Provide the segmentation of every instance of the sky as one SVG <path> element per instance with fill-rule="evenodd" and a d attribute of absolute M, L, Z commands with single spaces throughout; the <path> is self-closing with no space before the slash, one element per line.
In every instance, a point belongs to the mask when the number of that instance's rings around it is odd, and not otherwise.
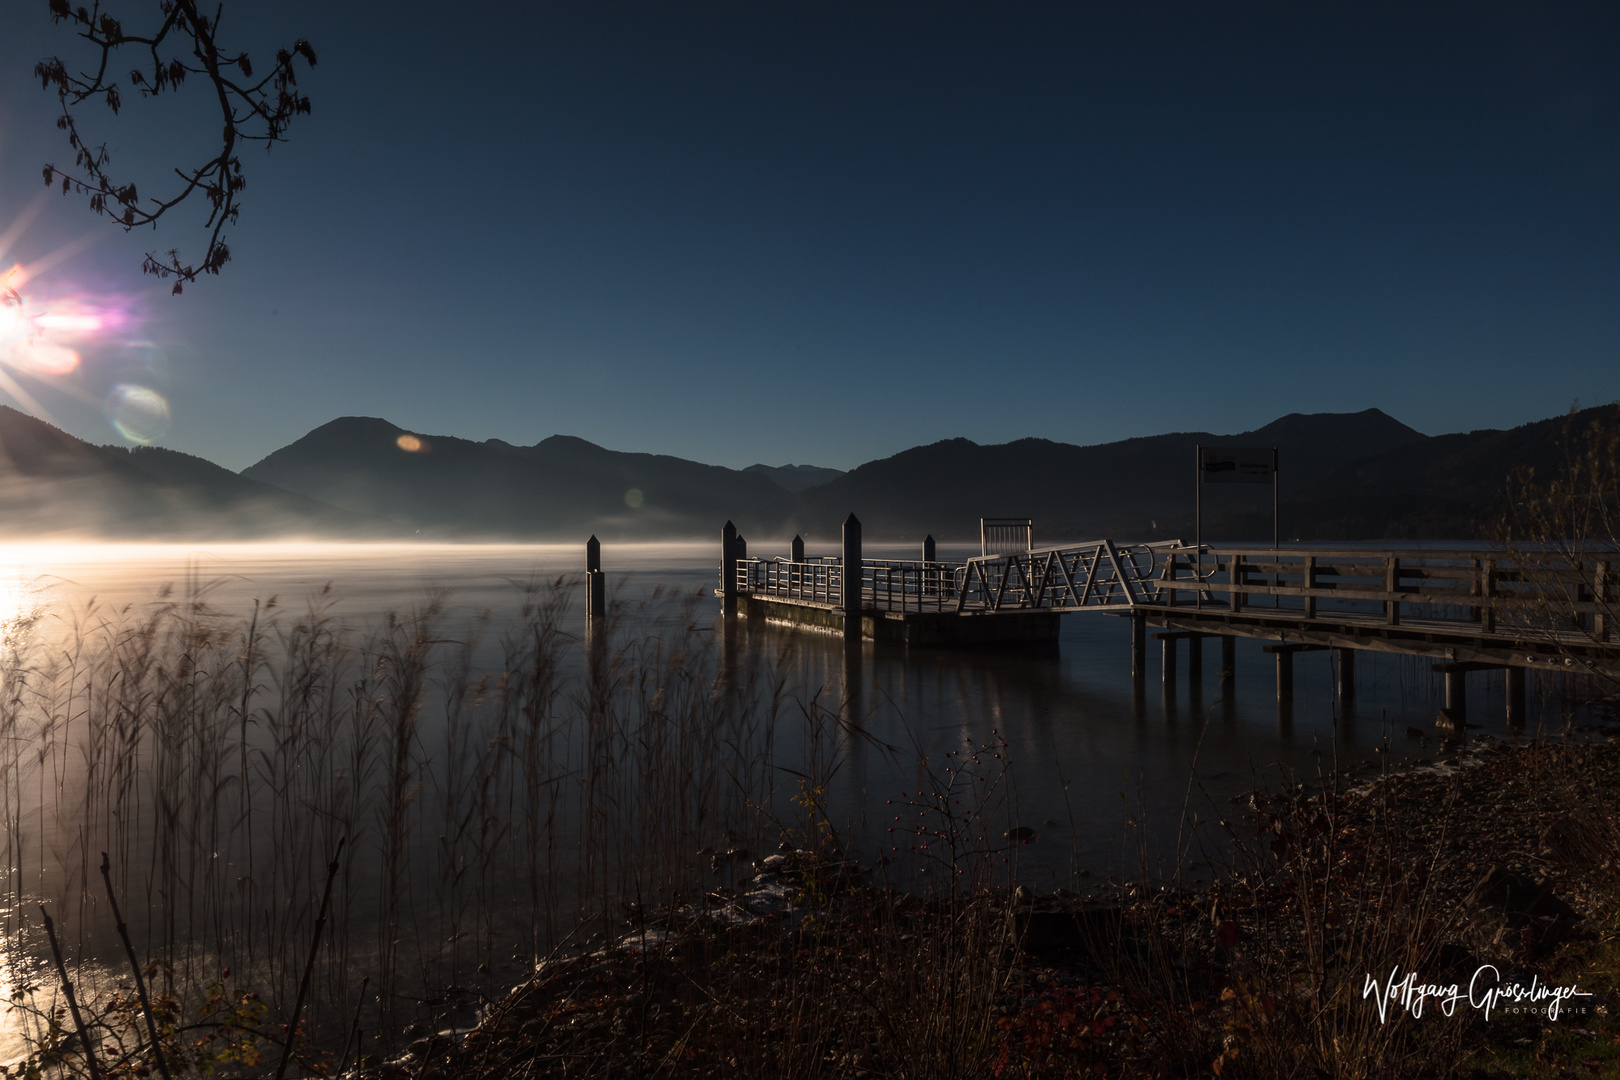
<path fill-rule="evenodd" d="M 221 41 L 259 57 L 307 36 L 320 62 L 298 82 L 314 105 L 271 153 L 248 149 L 242 218 L 228 233 L 234 261 L 178 296 L 138 270 L 145 250 L 203 250 L 202 209 L 179 208 L 154 231 L 124 232 L 41 184 L 41 165 L 71 160 L 32 65 L 47 54 L 84 66 L 88 56 L 42 0 L 9 0 L 0 16 L 0 267 L 24 266 L 30 314 L 103 312 L 93 331 L 66 320 L 50 352 L 24 362 L 0 349 L 0 397 L 95 443 L 153 442 L 241 469 L 339 415 L 379 416 L 418 432 L 530 444 L 554 434 L 725 465 L 805 463 L 844 468 L 948 437 L 992 443 L 1033 436 L 1084 444 L 1179 430 L 1246 431 L 1287 413 L 1381 409 L 1427 434 L 1511 426 L 1620 398 L 1620 16 L 1614 4 L 1018 3 L 588 2 L 352 5 L 306 0 L 224 0 Z M 147 194 L 205 147 L 219 127 L 197 79 L 178 97 L 143 101 L 126 86 L 122 113 L 87 106 L 83 123 Z M 133 31 L 157 9 L 155 0 L 108 4 Z"/>

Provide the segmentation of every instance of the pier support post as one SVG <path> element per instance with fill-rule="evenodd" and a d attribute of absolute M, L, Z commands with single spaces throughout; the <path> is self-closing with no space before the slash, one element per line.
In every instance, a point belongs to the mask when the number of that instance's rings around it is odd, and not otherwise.
<path fill-rule="evenodd" d="M 862 549 L 861 524 L 852 511 L 843 523 L 842 534 L 841 601 L 844 617 L 844 635 L 847 640 L 861 640 L 861 621 Z"/>
<path fill-rule="evenodd" d="M 1221 662 L 1219 680 L 1223 687 L 1230 686 L 1235 683 L 1235 649 L 1236 639 L 1235 635 L 1222 635 L 1221 640 Z"/>
<path fill-rule="evenodd" d="M 1342 705 L 1355 701 L 1355 650 L 1347 647 L 1340 647 L 1335 650 L 1337 656 L 1338 666 L 1337 694 Z"/>
<path fill-rule="evenodd" d="M 742 534 L 738 533 L 735 539 L 734 550 L 734 558 L 737 560 L 745 560 L 748 558 L 747 551 L 747 543 L 746 539 Z"/>
<path fill-rule="evenodd" d="M 729 519 L 722 528 L 721 547 L 720 590 L 723 603 L 723 612 L 726 616 L 735 614 L 737 600 L 736 549 L 738 537 L 736 527 Z"/>
<path fill-rule="evenodd" d="M 1131 630 L 1131 673 L 1133 682 L 1139 686 L 1145 683 L 1146 673 L 1146 616 L 1139 612 L 1132 612 L 1130 616 Z"/>
<path fill-rule="evenodd" d="M 1276 693 L 1279 704 L 1292 703 L 1294 686 L 1293 675 L 1293 650 L 1282 649 L 1276 652 Z"/>
<path fill-rule="evenodd" d="M 922 545 L 922 561 L 929 563 L 937 561 L 936 554 L 936 543 L 931 533 L 924 538 Z"/>
<path fill-rule="evenodd" d="M 1526 720 L 1526 670 L 1520 667 L 1506 667 L 1504 674 L 1505 678 L 1506 722 L 1511 727 L 1522 727 Z"/>
<path fill-rule="evenodd" d="M 803 563 L 805 560 L 805 547 L 802 536 L 796 534 L 791 542 L 790 551 L 790 561 L 796 563 Z"/>
<path fill-rule="evenodd" d="M 607 608 L 605 578 L 601 567 L 600 542 L 593 534 L 586 544 L 587 619 L 589 624 L 597 624 L 605 617 Z"/>
<path fill-rule="evenodd" d="M 1444 708 L 1460 730 L 1467 718 L 1466 693 L 1466 671 L 1448 667 L 1444 672 Z"/>
<path fill-rule="evenodd" d="M 1202 664 L 1204 635 L 1194 634 L 1188 638 L 1188 672 L 1190 684 L 1195 688 L 1201 686 L 1202 680 Z"/>
<path fill-rule="evenodd" d="M 1176 637 L 1164 634 L 1161 638 L 1161 683 L 1167 686 L 1173 685 L 1176 680 Z"/>

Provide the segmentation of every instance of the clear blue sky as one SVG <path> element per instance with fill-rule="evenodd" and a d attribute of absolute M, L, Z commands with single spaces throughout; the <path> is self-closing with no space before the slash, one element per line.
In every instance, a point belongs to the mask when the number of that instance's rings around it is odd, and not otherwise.
<path fill-rule="evenodd" d="M 239 469 L 340 414 L 378 415 L 419 431 L 529 444 L 554 433 L 729 465 L 796 462 L 846 467 L 944 437 L 996 442 L 1033 435 L 1083 444 L 1180 429 L 1245 430 L 1285 413 L 1380 408 L 1428 433 L 1509 426 L 1620 397 L 1620 18 L 1613 5 L 1537 5 L 1117 4 L 548 3 L 351 5 L 309 0 L 225 0 L 223 39 L 263 57 L 298 35 L 311 38 L 321 62 L 301 83 L 315 105 L 273 154 L 246 153 L 249 186 L 227 270 L 176 297 L 137 270 L 146 247 L 201 251 L 198 213 L 129 237 L 91 216 L 77 197 L 41 196 L 40 164 L 70 158 L 31 66 L 43 55 L 83 56 L 41 0 L 13 0 L 0 19 L 0 233 L 37 209 L 0 259 L 29 264 L 81 238 L 99 238 L 35 277 L 36 306 L 74 296 L 123 305 L 133 323 L 83 346 L 76 373 L 19 383 L 66 429 L 97 442 L 119 441 L 101 404 L 115 384 L 149 387 L 170 400 L 173 423 L 162 443 Z M 145 192 L 215 129 L 202 104 L 132 102 L 121 118 L 89 114 Z M 132 28 L 156 2 L 114 4 Z"/>

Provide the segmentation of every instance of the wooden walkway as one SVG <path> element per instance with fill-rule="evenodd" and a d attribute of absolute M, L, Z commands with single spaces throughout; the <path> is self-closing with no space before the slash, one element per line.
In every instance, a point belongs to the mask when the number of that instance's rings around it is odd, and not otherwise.
<path fill-rule="evenodd" d="M 1170 664 L 1176 641 L 1244 637 L 1268 639 L 1279 663 L 1279 692 L 1295 651 L 1339 649 L 1342 666 L 1351 666 L 1355 649 L 1431 657 L 1461 698 L 1461 677 L 1471 670 L 1509 669 L 1510 693 L 1525 669 L 1620 675 L 1615 575 L 1620 552 L 1599 551 L 1579 560 L 1527 559 L 1488 549 L 1366 548 L 1197 548 L 1177 542 L 1130 544 L 1104 540 L 1045 549 L 1002 552 L 956 562 L 932 559 L 931 541 L 920 561 L 861 559 L 859 523 L 850 515 L 840 556 L 807 559 L 799 542 L 788 558 L 749 558 L 741 538 L 724 539 L 721 594 L 734 611 L 859 637 L 916 644 L 1024 644 L 1056 640 L 1060 615 L 1092 611 L 1132 619 L 1133 671 L 1144 676 L 1147 629 L 1158 628 Z"/>

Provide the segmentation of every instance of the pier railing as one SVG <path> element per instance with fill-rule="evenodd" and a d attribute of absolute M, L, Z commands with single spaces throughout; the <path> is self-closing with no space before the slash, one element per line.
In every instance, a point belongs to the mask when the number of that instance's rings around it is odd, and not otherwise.
<path fill-rule="evenodd" d="M 860 561 L 860 606 L 865 609 L 975 613 L 1027 610 L 1101 610 L 1213 608 L 1235 615 L 1342 616 L 1394 626 L 1407 622 L 1451 624 L 1486 634 L 1537 628 L 1578 633 L 1599 644 L 1616 640 L 1614 621 L 1620 613 L 1620 552 L 1510 554 L 1499 550 L 1198 548 L 1176 541 L 1122 545 L 1104 540 L 1055 548 L 978 557 L 961 562 L 890 560 Z M 844 568 L 837 556 L 803 561 L 740 559 L 734 565 L 737 592 L 841 608 Z"/>
<path fill-rule="evenodd" d="M 961 563 L 901 560 L 862 560 L 859 570 L 862 607 L 899 611 L 955 610 Z M 736 562 L 736 585 L 739 592 L 758 596 L 837 607 L 843 603 L 843 564 L 837 557 L 800 561 L 784 559 L 741 559 Z"/>
<path fill-rule="evenodd" d="M 966 561 L 959 572 L 959 589 L 955 607 L 959 612 L 1046 608 L 1059 610 L 1128 608 L 1153 601 L 1155 578 L 1161 573 L 1170 552 L 1181 547 L 1180 540 L 1145 544 L 1120 544 L 1102 540 L 1054 548 L 979 557 Z"/>
<path fill-rule="evenodd" d="M 838 606 L 842 601 L 842 562 L 835 558 L 796 562 L 783 559 L 764 560 L 755 558 L 738 560 L 735 567 L 736 585 L 739 592 L 796 601 Z"/>
<path fill-rule="evenodd" d="M 1154 583 L 1156 606 L 1193 606 L 1222 601 L 1229 611 L 1280 610 L 1311 618 L 1328 612 L 1379 616 L 1388 626 L 1414 619 L 1472 624 L 1483 633 L 1495 633 L 1500 623 L 1518 628 L 1545 624 L 1549 615 L 1567 618 L 1572 625 L 1558 628 L 1582 631 L 1601 643 L 1612 640 L 1617 599 L 1615 571 L 1620 568 L 1620 551 L 1598 550 L 1582 553 L 1510 553 L 1499 550 L 1203 549 L 1182 545 L 1168 552 Z"/>

